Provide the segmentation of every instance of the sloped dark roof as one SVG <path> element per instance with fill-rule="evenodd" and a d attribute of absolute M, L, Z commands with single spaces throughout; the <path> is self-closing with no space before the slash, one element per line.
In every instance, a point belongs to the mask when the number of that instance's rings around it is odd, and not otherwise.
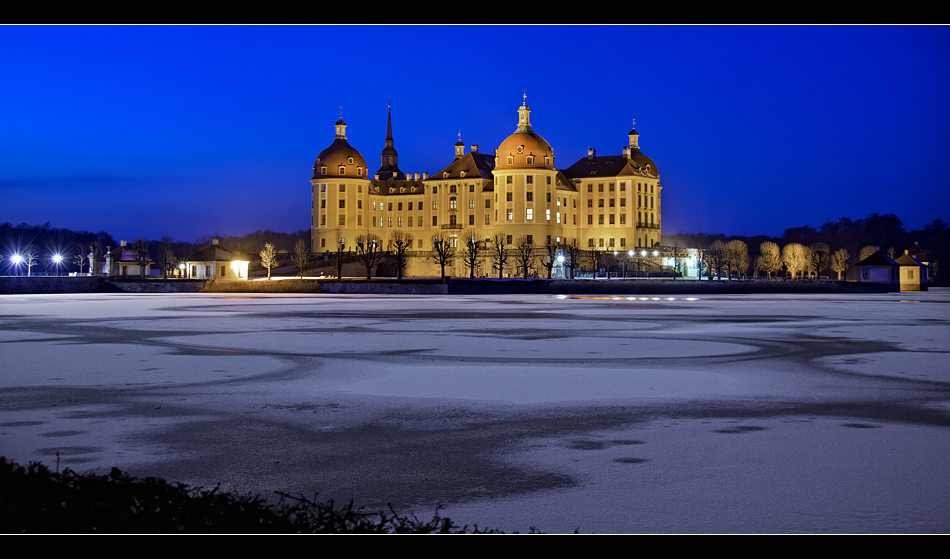
<path fill-rule="evenodd" d="M 212 244 L 200 250 L 191 257 L 189 261 L 197 262 L 220 261 L 227 261 L 229 262 L 234 260 L 249 261 L 250 259 L 247 255 L 241 252 L 229 250 L 220 245 Z"/>
<path fill-rule="evenodd" d="M 881 251 L 878 251 L 857 263 L 856 266 L 897 266 L 898 264 L 893 260 L 888 257 Z"/>
<path fill-rule="evenodd" d="M 923 266 L 923 264 L 919 261 L 907 254 L 903 255 L 894 261 L 901 266 Z"/>
<path fill-rule="evenodd" d="M 461 178 L 461 172 L 464 171 L 467 178 L 476 174 L 481 178 L 492 180 L 493 178 L 492 172 L 494 168 L 494 156 L 470 151 L 437 173 L 430 175 L 431 179 L 442 179 L 444 174 L 448 173 L 447 179 L 456 179 Z"/>
<path fill-rule="evenodd" d="M 556 190 L 565 190 L 575 192 L 578 190 L 573 180 L 564 173 L 566 172 L 562 170 L 558 170 L 556 177 Z"/>
<path fill-rule="evenodd" d="M 633 155 L 629 160 L 625 155 L 620 155 L 585 157 L 579 160 L 564 171 L 566 175 L 573 179 L 588 179 L 592 177 L 641 176 L 659 177 L 658 170 L 652 160 L 637 150 L 633 150 Z M 649 171 L 646 169 L 649 164 Z"/>
<path fill-rule="evenodd" d="M 907 252 L 910 256 L 921 262 L 930 261 L 931 257 L 931 252 L 916 244 L 908 248 Z"/>
<path fill-rule="evenodd" d="M 390 178 L 386 179 L 372 180 L 370 187 L 370 194 L 387 196 L 388 195 L 420 195 L 425 193 L 424 182 L 420 179 L 397 180 L 397 179 Z M 412 187 L 416 188 L 415 192 L 412 191 Z M 405 191 L 400 192 L 401 188 Z"/>

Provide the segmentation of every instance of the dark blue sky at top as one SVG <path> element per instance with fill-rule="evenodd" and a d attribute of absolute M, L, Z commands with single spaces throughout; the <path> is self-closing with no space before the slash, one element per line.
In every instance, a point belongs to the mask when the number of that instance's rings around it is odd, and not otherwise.
<path fill-rule="evenodd" d="M 118 238 L 171 236 L 190 241 L 207 234 L 240 234 L 268 228 L 287 232 L 309 228 L 311 167 L 317 154 L 331 143 L 341 105 L 349 141 L 376 171 L 385 135 L 387 103 L 392 103 L 394 141 L 402 171 L 434 174 L 451 163 L 457 138 L 490 154 L 516 127 L 518 107 L 525 91 L 534 129 L 553 146 L 558 168 L 567 168 L 594 146 L 600 155 L 619 154 L 635 117 L 642 151 L 657 163 L 663 187 L 663 233 L 695 232 L 780 235 L 785 228 L 877 213 L 898 214 L 909 231 L 938 218 L 950 221 L 950 167 L 944 157 L 950 150 L 950 28 L 938 26 L 649 26 L 446 26 L 183 26 L 0 26 L 0 153 L 0 222 L 52 223 L 55 227 L 109 232 Z"/>

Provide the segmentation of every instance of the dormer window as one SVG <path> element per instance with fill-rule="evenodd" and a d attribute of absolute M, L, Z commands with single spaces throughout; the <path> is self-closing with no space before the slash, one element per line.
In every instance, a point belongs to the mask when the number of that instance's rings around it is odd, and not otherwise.
<path fill-rule="evenodd" d="M 327 167 L 325 166 L 321 166 L 321 173 L 322 175 L 326 175 L 327 173 Z"/>
<path fill-rule="evenodd" d="M 509 165 L 513 165 L 513 156 L 509 155 L 507 158 L 507 164 Z"/>
<path fill-rule="evenodd" d="M 534 163 L 534 157 L 530 155 L 526 157 L 526 164 L 529 165 L 533 165 Z"/>
<path fill-rule="evenodd" d="M 357 174 L 358 176 L 362 176 L 362 167 L 360 166 L 361 167 L 357 167 Z"/>
<path fill-rule="evenodd" d="M 345 167 L 341 165 L 339 168 L 339 174 L 341 175 L 345 175 Z"/>
<path fill-rule="evenodd" d="M 448 172 L 444 172 L 443 174 L 443 178 L 448 178 L 449 174 Z"/>
<path fill-rule="evenodd" d="M 465 170 L 460 172 L 460 177 L 464 178 L 466 174 Z"/>
<path fill-rule="evenodd" d="M 348 157 L 347 162 L 347 163 L 351 165 L 355 162 L 354 161 L 353 157 Z"/>
<path fill-rule="evenodd" d="M 544 161 L 545 166 L 551 166 L 551 160 L 550 156 L 545 156 L 545 163 Z"/>

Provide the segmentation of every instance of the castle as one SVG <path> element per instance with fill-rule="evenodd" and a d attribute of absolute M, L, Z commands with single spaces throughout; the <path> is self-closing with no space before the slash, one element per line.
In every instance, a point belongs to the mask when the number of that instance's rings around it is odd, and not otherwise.
<path fill-rule="evenodd" d="M 339 118 L 333 143 L 318 155 L 312 169 L 312 248 L 317 254 L 355 247 L 356 238 L 373 235 L 387 245 L 395 231 L 409 233 L 414 239 L 409 256 L 428 256 L 437 239 L 444 238 L 454 247 L 462 247 L 472 236 L 478 242 L 492 243 L 497 236 L 509 245 L 525 241 L 541 250 L 574 242 L 581 248 L 618 251 L 657 246 L 660 240 L 661 188 L 656 164 L 639 150 L 637 130 L 630 130 L 622 155 L 598 156 L 592 148 L 586 156 L 565 169 L 556 168 L 553 147 L 531 128 L 529 107 L 524 102 L 518 109 L 517 129 L 490 154 L 481 153 L 476 144 L 466 153 L 461 139 L 456 143 L 454 160 L 436 174 L 407 175 L 398 168 L 398 154 L 394 146 L 390 108 L 380 168 L 371 176 L 365 158 L 346 141 L 346 122 Z M 425 258 L 407 268 L 407 275 L 429 275 Z M 492 276 L 490 265 L 481 275 Z"/>

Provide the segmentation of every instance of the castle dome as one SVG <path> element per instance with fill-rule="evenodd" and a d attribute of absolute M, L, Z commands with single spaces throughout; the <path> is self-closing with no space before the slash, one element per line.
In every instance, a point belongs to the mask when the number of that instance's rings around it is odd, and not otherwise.
<path fill-rule="evenodd" d="M 531 168 L 554 169 L 554 159 L 553 150 L 546 140 L 532 130 L 529 117 L 530 110 L 524 103 L 519 109 L 519 125 L 515 132 L 505 139 L 496 150 L 496 157 L 495 170 Z"/>
<path fill-rule="evenodd" d="M 354 148 L 348 144 L 345 134 L 346 124 L 342 118 L 335 123 L 336 135 L 332 144 L 321 152 L 316 159 L 313 168 L 313 179 L 348 177 L 349 178 L 367 178 L 367 165 L 362 155 Z"/>

